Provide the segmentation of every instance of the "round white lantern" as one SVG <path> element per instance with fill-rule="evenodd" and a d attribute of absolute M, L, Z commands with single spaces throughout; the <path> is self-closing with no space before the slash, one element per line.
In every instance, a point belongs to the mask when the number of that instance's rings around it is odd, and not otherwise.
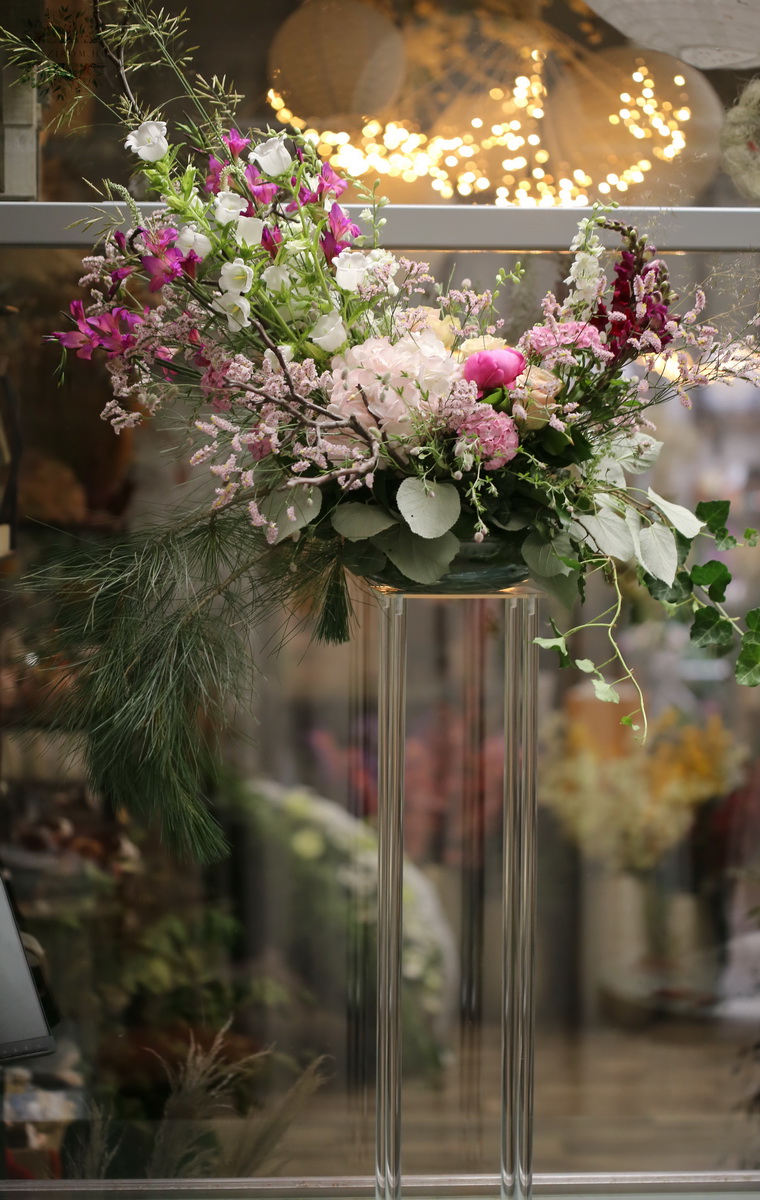
<path fill-rule="evenodd" d="M 281 25 L 274 38 L 269 55 L 269 73 L 273 88 L 284 100 L 289 110 L 308 120 L 341 114 L 359 117 L 378 112 L 394 102 L 404 79 L 405 61 L 403 36 L 395 24 L 375 7 L 357 0 L 308 0 Z"/>
<path fill-rule="evenodd" d="M 723 109 L 717 94 L 701 72 L 667 54 L 637 47 L 618 47 L 600 52 L 577 63 L 567 63 L 548 91 L 543 142 L 550 153 L 555 172 L 570 173 L 582 169 L 591 180 L 587 186 L 591 195 L 619 199 L 631 189 L 637 204 L 657 203 L 690 204 L 711 180 L 719 164 Z"/>
<path fill-rule="evenodd" d="M 634 41 L 671 53 L 691 65 L 704 70 L 730 67 L 745 68 L 760 65 L 760 3 L 756 0 L 634 0 L 586 0 L 590 8 L 616 29 Z"/>

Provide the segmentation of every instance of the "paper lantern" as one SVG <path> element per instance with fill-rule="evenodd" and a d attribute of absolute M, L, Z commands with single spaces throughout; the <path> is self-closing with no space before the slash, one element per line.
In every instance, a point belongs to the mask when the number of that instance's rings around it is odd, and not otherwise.
<path fill-rule="evenodd" d="M 629 46 L 603 50 L 579 64 L 566 64 L 559 79 L 551 86 L 546 106 L 545 145 L 557 170 L 567 172 L 580 166 L 594 182 L 588 187 L 591 194 L 618 198 L 635 184 L 636 203 L 691 203 L 711 180 L 720 161 L 719 141 L 724 108 L 713 88 L 700 72 L 668 54 Z"/>
<path fill-rule="evenodd" d="M 611 25 L 635 42 L 667 52 L 700 69 L 745 68 L 760 64 L 760 4 L 755 0 L 634 0 L 586 0 L 590 8 Z"/>
<path fill-rule="evenodd" d="M 734 106 L 727 111 L 721 136 L 721 146 L 725 168 L 743 195 L 754 200 L 760 200 L 760 79 L 753 79 L 745 88 Z"/>
<path fill-rule="evenodd" d="M 280 107 L 283 120 L 289 121 L 293 113 L 307 121 L 328 117 L 336 123 L 332 127 L 341 130 L 348 119 L 356 126 L 357 119 L 390 106 L 398 94 L 404 78 L 404 44 L 402 34 L 389 18 L 376 8 L 359 0 L 307 0 L 278 29 L 269 52 L 269 72 L 273 87 L 284 102 Z M 335 114 L 341 114 L 344 124 L 339 124 Z"/>

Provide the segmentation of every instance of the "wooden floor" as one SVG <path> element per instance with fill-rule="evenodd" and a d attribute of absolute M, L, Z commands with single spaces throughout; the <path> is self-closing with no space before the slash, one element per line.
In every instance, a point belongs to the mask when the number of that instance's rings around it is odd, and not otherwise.
<path fill-rule="evenodd" d="M 736 1110 L 754 1078 L 742 1063 L 741 1050 L 760 1035 L 756 1026 L 668 1021 L 639 1030 L 601 1028 L 578 1037 L 556 1033 L 540 1034 L 536 1068 L 535 1169 L 539 1172 L 640 1171 L 691 1171 L 760 1168 L 760 1112 L 753 1119 Z M 403 1169 L 405 1173 L 493 1173 L 499 1169 L 500 1056 L 497 1030 L 485 1029 L 478 1062 L 455 1055 L 439 1088 L 414 1080 L 404 1087 L 403 1136 Z M 373 1095 L 347 1097 L 327 1088 L 317 1096 L 285 1138 L 281 1175 L 367 1175 L 373 1172 Z M 760 1089 L 760 1066 L 754 1076 L 755 1087 Z"/>

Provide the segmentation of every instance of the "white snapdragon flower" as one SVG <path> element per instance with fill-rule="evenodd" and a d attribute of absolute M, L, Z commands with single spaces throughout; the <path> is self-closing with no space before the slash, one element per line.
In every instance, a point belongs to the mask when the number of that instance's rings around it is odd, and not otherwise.
<path fill-rule="evenodd" d="M 293 163 L 293 159 L 284 143 L 283 137 L 278 136 L 261 143 L 249 153 L 249 161 L 258 163 L 264 173 L 272 177 L 278 177 L 290 169 Z"/>
<path fill-rule="evenodd" d="M 161 121 L 146 121 L 128 135 L 124 147 L 133 151 L 144 161 L 153 163 L 158 161 L 165 156 L 169 149 L 169 145 L 166 137 L 167 127 L 166 123 Z"/>
<path fill-rule="evenodd" d="M 236 258 L 233 262 L 224 264 L 221 269 L 219 283 L 220 288 L 226 293 L 242 294 L 250 290 L 253 282 L 254 273 L 251 267 L 245 264 L 241 258 Z"/>
<path fill-rule="evenodd" d="M 257 217 L 242 216 L 238 218 L 235 233 L 235 239 L 239 245 L 250 247 L 260 246 L 264 228 L 264 224 L 263 220 Z"/>
<path fill-rule="evenodd" d="M 213 301 L 213 306 L 215 310 L 226 315 L 228 322 L 228 327 L 231 332 L 238 332 L 250 324 L 250 303 L 244 296 L 237 292 L 227 291 Z"/>
<path fill-rule="evenodd" d="M 199 258 L 204 259 L 212 250 L 211 240 L 204 234 L 198 230 L 194 224 L 190 223 L 181 229 L 176 240 L 176 245 L 186 254 L 192 250 Z"/>
<path fill-rule="evenodd" d="M 347 337 L 347 331 L 344 325 L 339 312 L 332 310 L 319 318 L 313 327 L 309 336 L 311 341 L 327 352 L 333 352 L 345 344 Z"/>
<path fill-rule="evenodd" d="M 226 191 L 220 191 L 216 197 L 216 203 L 214 216 L 217 223 L 225 225 L 235 220 L 248 205 L 248 201 L 237 193 Z"/>
<path fill-rule="evenodd" d="M 278 291 L 289 286 L 291 282 L 291 274 L 285 266 L 272 264 L 261 272 L 260 277 L 269 291 Z"/>

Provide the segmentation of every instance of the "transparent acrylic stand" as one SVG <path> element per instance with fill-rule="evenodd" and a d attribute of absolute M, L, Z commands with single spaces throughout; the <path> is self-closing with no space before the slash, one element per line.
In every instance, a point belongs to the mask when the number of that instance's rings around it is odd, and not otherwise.
<path fill-rule="evenodd" d="M 533 1072 L 534 1057 L 534 956 L 536 832 L 536 723 L 538 596 L 527 588 L 518 586 L 503 590 L 505 608 L 504 729 L 505 746 L 504 801 L 501 1140 L 501 1193 L 504 1200 L 530 1200 L 532 1183 Z M 378 908 L 378 998 L 375 1171 L 377 1200 L 398 1200 L 401 1195 L 401 980 L 404 766 L 406 698 L 406 603 L 433 597 L 380 592 L 380 658 L 378 712 L 378 845 L 379 865 Z M 448 594 L 434 597 L 452 601 L 461 597 Z"/>

